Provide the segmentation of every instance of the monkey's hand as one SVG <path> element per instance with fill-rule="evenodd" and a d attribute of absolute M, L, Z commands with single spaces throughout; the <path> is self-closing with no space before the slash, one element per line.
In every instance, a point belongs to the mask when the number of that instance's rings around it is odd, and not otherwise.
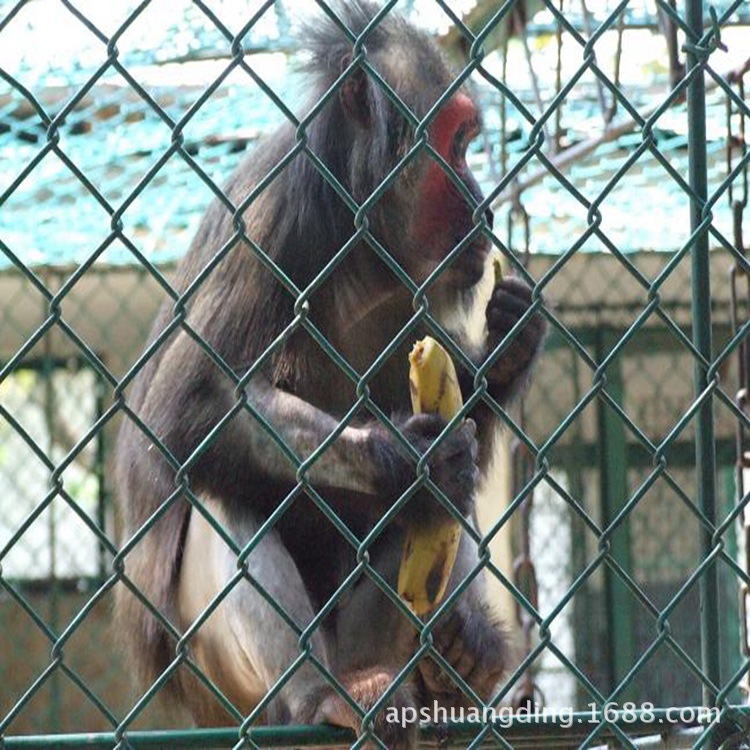
<path fill-rule="evenodd" d="M 491 396 L 502 402 L 506 402 L 520 391 L 524 384 L 532 363 L 541 346 L 546 333 L 547 323 L 541 314 L 536 313 L 526 323 L 500 355 L 487 374 Z M 486 318 L 488 331 L 487 352 L 491 353 L 503 340 L 532 304 L 532 291 L 523 281 L 515 277 L 507 277 L 496 284 L 486 310 Z"/>
<path fill-rule="evenodd" d="M 428 464 L 431 479 L 447 496 L 462 515 L 466 516 L 472 511 L 476 484 L 479 476 L 477 464 L 478 448 L 475 422 L 470 419 L 466 419 L 442 438 L 429 457 Z M 412 484 L 417 476 L 415 463 L 390 435 L 385 438 L 387 445 L 381 445 L 379 451 L 386 460 L 381 464 L 383 468 L 383 486 L 389 488 L 389 495 L 395 499 Z M 446 424 L 445 420 L 435 414 L 421 414 L 409 417 L 400 426 L 403 436 L 420 454 L 424 454 L 442 432 Z M 439 501 L 428 491 L 415 493 L 407 502 L 399 515 L 399 519 L 408 525 L 414 523 L 422 526 L 446 519 L 447 512 Z"/>

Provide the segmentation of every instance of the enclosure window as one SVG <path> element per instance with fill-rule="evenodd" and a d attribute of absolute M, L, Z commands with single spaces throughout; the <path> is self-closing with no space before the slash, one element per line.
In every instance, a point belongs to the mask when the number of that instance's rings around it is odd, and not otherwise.
<path fill-rule="evenodd" d="M 539 590 L 539 610 L 546 617 L 567 592 L 572 582 L 571 566 L 573 537 L 570 510 L 548 484 L 542 483 L 535 495 L 530 529 L 531 553 L 536 563 L 538 577 L 541 582 Z M 547 706 L 561 708 L 576 705 L 576 683 L 572 675 L 548 650 L 541 656 L 538 684 Z M 567 606 L 555 619 L 551 629 L 553 638 L 564 653 L 573 656 L 575 651 L 572 606 Z M 567 476 L 561 472 L 554 474 L 561 486 L 568 490 Z"/>
<path fill-rule="evenodd" d="M 100 546 L 96 535 L 81 516 L 101 527 L 103 519 L 103 491 L 100 461 L 103 437 L 100 433 L 80 451 L 77 447 L 99 412 L 97 379 L 93 371 L 76 362 L 43 361 L 17 369 L 0 384 L 0 397 L 7 415 L 0 423 L 0 520 L 0 549 L 10 544 L 10 549 L 3 559 L 3 575 L 7 578 L 47 580 L 95 576 L 101 571 Z M 73 450 L 76 458 L 68 463 L 56 483 L 54 471 Z M 26 529 L 20 538 L 14 538 L 22 527 Z"/>

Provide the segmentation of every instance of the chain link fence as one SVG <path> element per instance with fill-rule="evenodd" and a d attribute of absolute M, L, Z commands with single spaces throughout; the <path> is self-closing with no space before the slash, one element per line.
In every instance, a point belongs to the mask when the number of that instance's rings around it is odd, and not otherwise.
<path fill-rule="evenodd" d="M 748 103 L 744 84 L 750 65 L 750 2 L 526 2 L 386 2 L 380 16 L 403 15 L 432 33 L 456 67 L 455 87 L 462 81 L 483 110 L 484 130 L 466 156 L 495 214 L 494 229 L 483 228 L 511 270 L 527 279 L 551 330 L 523 402 L 501 413 L 505 426 L 494 471 L 477 498 L 483 577 L 514 642 L 514 658 L 492 699 L 496 722 L 423 727 L 423 741 L 458 747 L 748 747 L 747 689 L 750 658 L 747 630 L 748 544 L 746 514 L 748 350 L 747 287 Z M 237 710 L 209 677 L 199 673 L 200 684 L 230 711 L 232 728 L 197 730 L 163 701 L 163 686 L 174 670 L 191 668 L 190 640 L 220 604 L 223 593 L 188 632 L 173 632 L 175 662 L 146 692 L 134 687 L 120 646 L 113 594 L 127 584 L 127 556 L 148 531 L 123 539 L 111 466 L 118 423 L 128 416 L 128 385 L 141 366 L 148 330 L 160 307 L 170 304 L 178 321 L 188 300 L 175 290 L 175 268 L 196 231 L 202 214 L 258 140 L 286 120 L 298 128 L 298 147 L 330 181 L 333 176 L 306 148 L 304 97 L 305 21 L 340 18 L 342 6 L 320 2 L 111 3 L 30 0 L 0 4 L 0 677 L 0 747 L 168 747 L 349 746 L 356 740 L 345 729 L 256 725 L 278 684 L 249 717 Z M 365 221 L 396 173 L 352 211 L 352 235 L 368 238 Z M 433 326 L 423 292 L 401 274 L 385 247 L 382 254 Z M 362 393 L 368 375 L 350 370 L 330 341 L 319 341 Z M 431 653 L 431 629 L 451 608 L 448 599 L 425 628 L 414 656 Z M 366 71 L 367 31 L 348 40 Z M 426 127 L 389 92 L 420 139 Z M 344 544 L 367 545 L 334 517 Z M 529 718 L 520 711 L 530 700 L 550 713 Z M 314 660 L 306 633 L 300 633 L 300 660 Z M 353 574 L 376 576 L 363 557 Z M 234 548 L 241 569 L 252 549 Z M 309 298 L 315 285 L 295 291 L 300 301 Z M 369 712 L 364 739 L 375 743 Z M 453 681 L 472 691 L 445 663 Z"/>

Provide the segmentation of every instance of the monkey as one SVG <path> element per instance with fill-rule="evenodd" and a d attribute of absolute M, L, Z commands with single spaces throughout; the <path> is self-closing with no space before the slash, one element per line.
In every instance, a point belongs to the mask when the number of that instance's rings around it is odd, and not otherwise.
<path fill-rule="evenodd" d="M 429 329 L 429 321 L 414 310 L 415 291 L 422 288 L 433 320 L 454 321 L 472 310 L 491 248 L 492 215 L 465 158 L 468 144 L 481 130 L 480 110 L 463 87 L 434 109 L 455 78 L 430 36 L 392 13 L 372 23 L 378 8 L 364 0 L 339 4 L 337 12 L 349 35 L 331 20 L 320 23 L 307 34 L 313 113 L 298 124 L 285 124 L 252 151 L 208 209 L 172 281 L 178 301 L 162 306 L 144 352 L 122 386 L 123 419 L 116 449 L 117 482 L 124 532 L 116 621 L 140 681 L 146 686 L 168 674 L 164 688 L 175 704 L 185 706 L 198 726 L 218 726 L 248 715 L 271 724 L 325 722 L 363 732 L 362 714 L 379 706 L 372 732 L 388 748 L 413 748 L 417 730 L 385 722 L 386 708 L 472 703 L 437 659 L 426 655 L 402 675 L 418 649 L 420 632 L 382 587 L 382 580 L 395 589 L 405 527 L 436 523 L 448 513 L 431 491 L 415 485 L 417 458 L 428 452 L 429 476 L 471 526 L 476 485 L 490 460 L 498 419 L 484 398 L 449 431 L 440 416 L 410 413 L 407 352 Z M 523 392 L 545 337 L 546 321 L 528 286 L 512 274 L 496 282 L 485 310 L 486 332 L 481 346 L 471 344 L 459 324 L 444 325 L 468 360 L 458 363 L 463 396 L 471 397 L 476 370 L 502 343 L 504 347 L 486 372 L 488 395 L 503 406 Z M 430 631 L 434 648 L 482 701 L 488 699 L 508 664 L 505 629 L 489 608 L 481 576 L 476 576 Z M 476 544 L 464 533 L 449 586 L 451 592 L 479 565 Z M 385 81 L 412 116 L 405 116 L 378 80 Z M 203 686 L 207 680 L 224 696 L 227 706 Z M 359 710 L 344 698 L 332 677 L 348 692 Z M 375 533 L 376 524 L 389 512 L 392 518 Z"/>

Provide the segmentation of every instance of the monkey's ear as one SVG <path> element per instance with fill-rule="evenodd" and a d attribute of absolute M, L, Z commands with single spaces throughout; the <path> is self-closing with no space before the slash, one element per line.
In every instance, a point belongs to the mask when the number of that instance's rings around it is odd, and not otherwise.
<path fill-rule="evenodd" d="M 340 98 L 345 111 L 355 122 L 364 127 L 369 127 L 372 122 L 372 115 L 370 83 L 366 71 L 359 66 L 348 75 L 339 92 Z M 340 69 L 342 73 L 351 64 L 352 56 L 348 54 L 341 59 Z"/>

